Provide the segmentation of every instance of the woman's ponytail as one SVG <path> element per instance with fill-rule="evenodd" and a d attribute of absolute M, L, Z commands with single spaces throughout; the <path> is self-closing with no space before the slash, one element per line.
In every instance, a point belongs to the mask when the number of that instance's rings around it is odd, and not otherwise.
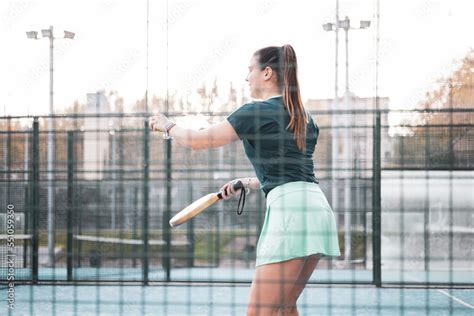
<path fill-rule="evenodd" d="M 287 127 L 294 133 L 294 138 L 299 149 L 304 152 L 306 148 L 306 129 L 309 119 L 304 108 L 301 98 L 297 75 L 297 60 L 295 52 L 291 45 L 285 45 L 280 47 L 272 46 L 260 49 L 254 55 L 258 57 L 259 66 L 262 71 L 266 67 L 271 67 L 277 74 L 277 81 L 283 95 L 284 103 L 286 109 L 290 116 L 290 121 Z"/>
<path fill-rule="evenodd" d="M 287 127 L 288 128 L 293 131 L 298 148 L 302 151 L 304 151 L 306 147 L 306 127 L 308 123 L 308 117 L 304 108 L 301 97 L 297 75 L 297 60 L 295 52 L 292 46 L 287 44 L 287 45 L 282 46 L 282 53 L 280 61 L 283 80 L 283 93 L 284 103 L 290 116 L 290 121 Z"/>

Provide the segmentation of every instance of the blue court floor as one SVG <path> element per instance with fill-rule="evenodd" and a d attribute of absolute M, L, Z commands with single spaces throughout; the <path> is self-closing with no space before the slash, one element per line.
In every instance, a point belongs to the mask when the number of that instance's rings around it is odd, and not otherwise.
<path fill-rule="evenodd" d="M 166 274 L 163 269 L 150 269 L 149 278 L 152 284 L 148 286 L 127 283 L 117 284 L 103 283 L 96 285 L 93 280 L 113 281 L 115 280 L 138 281 L 142 280 L 142 268 L 104 267 L 102 268 L 75 268 L 73 276 L 75 280 L 90 280 L 89 285 L 82 284 L 72 285 L 15 285 L 15 310 L 7 310 L 7 289 L 5 283 L 0 284 L 0 315 L 127 315 L 245 315 L 247 301 L 250 291 L 250 284 L 228 283 L 223 284 L 217 282 L 251 282 L 255 268 L 177 268 L 171 270 L 171 283 L 158 282 L 165 280 Z M 312 276 L 310 281 L 314 283 L 307 286 L 298 303 L 301 315 L 474 315 L 474 289 L 423 288 L 423 282 L 445 282 L 473 284 L 474 274 L 470 271 L 457 271 L 450 274 L 445 271 L 432 271 L 428 272 L 414 270 L 398 271 L 382 271 L 382 282 L 415 282 L 420 284 L 421 288 L 394 288 L 387 287 L 377 288 L 372 285 L 339 285 L 335 283 L 370 283 L 373 271 L 365 270 L 332 270 L 318 269 Z M 40 281 L 55 280 L 66 280 L 66 269 L 41 267 L 39 275 Z M 31 269 L 16 269 L 16 280 L 31 278 Z M 194 284 L 182 283 L 189 281 L 203 282 Z"/>
<path fill-rule="evenodd" d="M 2 302 L 0 310 L 0 315 L 124 315 L 128 316 L 135 315 L 245 315 L 247 299 L 250 291 L 250 285 L 153 285 L 149 286 L 133 285 L 34 285 L 15 285 L 15 310 L 9 311 L 6 307 L 6 289 L 3 285 L 0 290 Z M 298 303 L 300 315 L 470 315 L 474 315 L 474 290 L 458 289 L 419 289 L 377 288 L 370 286 L 357 286 L 353 287 L 312 285 L 306 288 Z"/>

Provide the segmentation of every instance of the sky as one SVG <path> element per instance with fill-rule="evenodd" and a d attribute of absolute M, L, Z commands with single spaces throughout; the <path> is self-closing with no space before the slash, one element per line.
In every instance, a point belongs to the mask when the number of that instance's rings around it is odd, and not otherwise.
<path fill-rule="evenodd" d="M 126 110 L 148 90 L 150 95 L 192 94 L 204 84 L 210 86 L 216 78 L 224 98 L 231 81 L 236 88 L 246 87 L 245 79 L 250 58 L 254 51 L 264 46 L 290 44 L 296 49 L 299 66 L 299 78 L 303 99 L 316 98 L 330 98 L 334 97 L 335 59 L 335 33 L 323 31 L 322 24 L 334 21 L 336 1 L 284 0 L 195 0 L 179 1 L 150 0 L 147 20 L 147 0 L 69 0 L 7 1 L 0 2 L 0 34 L 2 46 L 0 50 L 0 115 L 32 115 L 49 113 L 49 43 L 47 39 L 32 40 L 26 38 L 26 31 L 46 29 L 51 25 L 55 27 L 54 56 L 54 104 L 57 112 L 71 105 L 76 100 L 86 103 L 86 94 L 102 90 L 116 90 L 125 99 Z M 411 108 L 424 97 L 426 92 L 436 87 L 437 80 L 448 75 L 474 45 L 474 37 L 469 35 L 474 28 L 474 2 L 466 0 L 380 0 L 379 75 L 379 96 L 389 97 L 391 108 Z M 349 31 L 349 85 L 352 92 L 361 97 L 373 97 L 375 92 L 377 0 L 339 1 L 340 17 L 349 16 L 353 26 L 357 28 L 359 20 L 371 20 L 373 25 L 369 29 Z M 345 78 L 345 55 L 344 32 L 339 32 L 339 91 L 343 93 Z M 64 29 L 76 33 L 74 40 L 62 39 Z"/>

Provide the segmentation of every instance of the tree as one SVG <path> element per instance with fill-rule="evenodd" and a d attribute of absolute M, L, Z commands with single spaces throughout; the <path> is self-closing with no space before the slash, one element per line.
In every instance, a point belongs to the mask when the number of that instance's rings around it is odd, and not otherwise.
<path fill-rule="evenodd" d="M 461 109 L 474 108 L 474 49 L 471 49 L 468 53 L 462 60 L 460 65 L 450 76 L 438 80 L 439 88 L 426 94 L 426 99 L 421 102 L 419 107 L 431 109 Z M 438 124 L 442 122 L 449 122 L 451 119 L 451 112 L 436 112 L 434 113 L 427 113 L 424 119 L 425 124 Z M 458 124 L 468 122 L 469 117 L 466 115 L 459 115 L 455 114 L 453 117 L 453 123 Z"/>
<path fill-rule="evenodd" d="M 474 155 L 474 121 L 472 112 L 462 110 L 474 108 L 474 49 L 471 49 L 466 56 L 462 59 L 458 68 L 446 78 L 438 79 L 439 87 L 427 93 L 425 99 L 418 104 L 417 109 L 430 111 L 423 112 L 416 126 L 412 128 L 412 135 L 399 138 L 398 155 L 403 161 L 405 167 L 415 167 L 425 168 L 427 164 L 429 169 L 464 168 L 471 168 Z"/>

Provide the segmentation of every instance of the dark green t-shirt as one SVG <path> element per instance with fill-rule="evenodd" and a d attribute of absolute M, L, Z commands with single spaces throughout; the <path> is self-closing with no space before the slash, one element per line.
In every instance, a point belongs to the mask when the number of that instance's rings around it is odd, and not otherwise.
<path fill-rule="evenodd" d="M 289 123 L 290 117 L 283 103 L 283 98 L 279 96 L 262 101 L 255 101 L 243 105 L 230 114 L 227 119 L 243 142 L 246 155 L 254 167 L 255 171 L 266 197 L 269 191 L 275 187 L 288 182 L 301 181 L 318 183 L 314 174 L 313 155 L 319 133 L 319 129 L 310 115 L 307 129 L 305 154 L 298 149 L 293 132 L 285 128 Z"/>

